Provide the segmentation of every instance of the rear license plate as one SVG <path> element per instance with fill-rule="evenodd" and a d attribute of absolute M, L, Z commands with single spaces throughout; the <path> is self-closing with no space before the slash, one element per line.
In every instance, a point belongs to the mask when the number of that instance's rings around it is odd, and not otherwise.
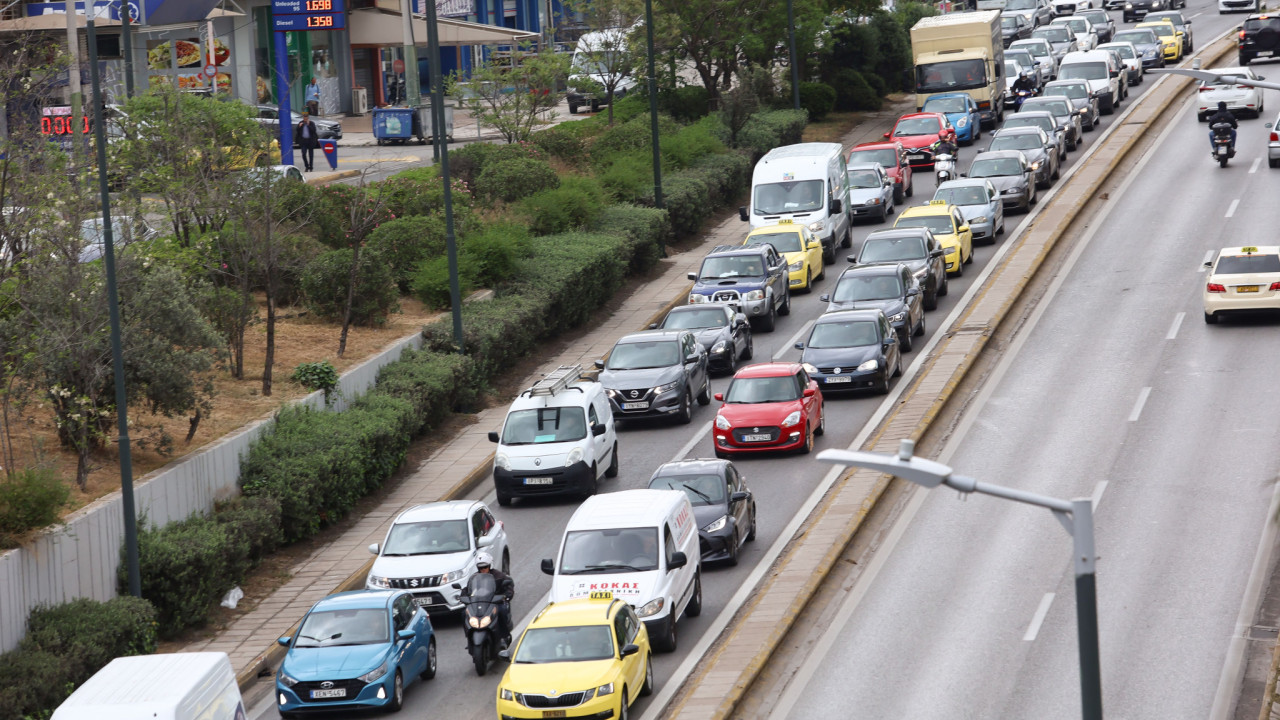
<path fill-rule="evenodd" d="M 744 442 L 756 442 L 767 441 L 771 439 L 771 436 L 767 434 L 748 434 L 742 436 Z"/>
<path fill-rule="evenodd" d="M 842 376 L 834 376 L 825 378 L 825 383 L 847 383 L 851 382 L 851 378 Z"/>
<path fill-rule="evenodd" d="M 1260 57 L 1267 56 L 1271 56 L 1273 55 L 1273 51 L 1260 51 L 1256 54 Z"/>
<path fill-rule="evenodd" d="M 524 479 L 524 485 L 549 485 L 553 484 L 553 479 L 549 477 L 532 477 Z"/>
<path fill-rule="evenodd" d="M 1236 289 L 1237 293 L 1255 293 L 1259 291 L 1259 286 L 1255 285 L 1249 285 L 1245 286 L 1237 286 Z"/>
<path fill-rule="evenodd" d="M 632 402 L 628 403 L 623 403 L 622 407 L 625 410 L 641 410 L 646 409 L 650 406 L 648 402 Z"/>
<path fill-rule="evenodd" d="M 567 715 L 565 710 L 544 710 L 542 716 L 544 718 L 565 718 Z"/>
<path fill-rule="evenodd" d="M 329 689 L 315 690 L 311 691 L 311 698 L 316 699 L 339 698 L 346 697 L 346 688 L 336 688 L 334 689 Z"/>

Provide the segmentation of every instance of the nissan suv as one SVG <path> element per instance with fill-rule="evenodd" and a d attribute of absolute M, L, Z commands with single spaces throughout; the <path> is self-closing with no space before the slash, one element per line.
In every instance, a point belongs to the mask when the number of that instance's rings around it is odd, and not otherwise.
<path fill-rule="evenodd" d="M 732 306 L 745 315 L 763 332 L 773 332 L 777 316 L 790 314 L 789 271 L 787 261 L 769 243 L 755 243 L 745 246 L 717 246 L 704 259 L 698 272 L 687 275 L 695 283 L 689 297 L 689 304 L 708 303 L 724 303 Z"/>
<path fill-rule="evenodd" d="M 598 380 L 605 389 L 615 420 L 646 418 L 675 418 L 681 425 L 691 422 L 695 396 L 699 405 L 708 405 L 711 399 L 707 353 L 690 330 L 674 331 L 655 330 L 633 333 L 622 338 L 616 343 L 606 359 L 596 361 L 595 365 L 600 371 Z"/>

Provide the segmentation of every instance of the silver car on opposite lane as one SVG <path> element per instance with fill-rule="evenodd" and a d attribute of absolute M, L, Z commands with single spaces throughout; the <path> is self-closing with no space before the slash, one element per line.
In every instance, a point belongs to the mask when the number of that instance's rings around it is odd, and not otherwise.
<path fill-rule="evenodd" d="M 996 236 L 1004 233 L 1004 212 L 1001 194 L 989 180 L 978 178 L 964 178 L 945 182 L 938 186 L 933 199 L 945 201 L 957 207 L 971 229 L 974 242 L 994 243 Z"/>

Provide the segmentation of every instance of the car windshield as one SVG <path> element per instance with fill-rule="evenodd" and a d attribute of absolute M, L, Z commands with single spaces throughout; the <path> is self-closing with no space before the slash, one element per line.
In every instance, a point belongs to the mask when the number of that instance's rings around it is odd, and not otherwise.
<path fill-rule="evenodd" d="M 1162 37 L 1171 37 L 1175 35 L 1175 31 L 1172 25 L 1167 23 L 1159 23 L 1150 27 L 1155 34 Z"/>
<path fill-rule="evenodd" d="M 656 340 L 654 341 L 626 342 L 615 345 L 606 364 L 606 368 L 612 370 L 635 370 L 668 367 L 680 364 L 680 346 L 676 340 Z"/>
<path fill-rule="evenodd" d="M 1021 164 L 1016 158 L 990 158 L 975 160 L 971 166 L 968 175 L 975 178 L 986 178 L 1021 175 L 1023 171 Z"/>
<path fill-rule="evenodd" d="M 859 263 L 873 263 L 903 261 L 921 259 L 926 256 L 923 239 L 919 237 L 903 237 L 881 238 L 868 237 L 865 241 L 859 257 Z"/>
<path fill-rule="evenodd" d="M 503 445 L 518 445 L 552 443 L 576 441 L 586 437 L 586 427 L 582 407 L 549 407 L 512 411 L 507 417 L 503 430 L 502 441 Z M 617 356 L 617 347 L 609 360 Z M 675 343 L 667 343 L 674 347 Z"/>
<path fill-rule="evenodd" d="M 858 275 L 843 278 L 838 282 L 832 297 L 833 302 L 851 302 L 896 299 L 903 297 L 903 291 L 900 279 L 896 273 L 892 274 Z"/>
<path fill-rule="evenodd" d="M 1209 82 L 1202 81 L 1201 87 L 1212 86 L 1228 86 L 1235 85 L 1237 81 L 1242 78 L 1248 77 L 1244 71 L 1237 71 L 1237 74 L 1231 75 L 1223 74 L 1219 74 L 1213 81 Z"/>
<path fill-rule="evenodd" d="M 1047 133 L 1052 133 L 1054 129 L 1054 122 L 1051 118 L 1042 116 L 1028 116 L 1020 113 L 1006 119 L 1004 124 L 1004 128 L 1028 127 L 1034 127 L 1042 129 Z"/>
<path fill-rule="evenodd" d="M 785 376 L 746 378 L 734 378 L 725 396 L 725 403 L 756 404 L 784 402 L 800 399 L 801 393 L 794 376 L 786 375 Z"/>
<path fill-rule="evenodd" d="M 294 648 L 312 648 L 376 644 L 389 642 L 389 623 L 387 611 L 381 608 L 314 611 L 306 616 L 299 630 L 294 644 Z"/>
<path fill-rule="evenodd" d="M 662 329 L 695 329 L 724 327 L 728 325 L 728 316 L 722 307 L 700 308 L 674 311 L 669 314 L 662 325 Z"/>
<path fill-rule="evenodd" d="M 1154 33 L 1147 30 L 1131 30 L 1122 32 L 1116 34 L 1113 39 L 1118 42 L 1121 41 L 1136 44 L 1156 44 L 1158 41 Z"/>
<path fill-rule="evenodd" d="M 709 280 L 739 278 L 745 277 L 750 278 L 762 277 L 765 273 L 763 263 L 759 255 L 737 255 L 734 256 L 709 257 L 705 259 L 699 275 L 700 279 Z"/>
<path fill-rule="evenodd" d="M 585 51 L 579 50 L 574 53 L 572 61 L 572 73 L 582 75 L 596 74 L 606 76 L 622 74 L 625 60 L 621 51 L 603 50 Z M 612 43 L 608 39 L 605 43 Z"/>
<path fill-rule="evenodd" d="M 1245 256 L 1227 256 L 1221 257 L 1213 271 L 1214 275 L 1256 273 L 1275 273 L 1280 272 L 1280 255 L 1268 254 L 1256 254 Z"/>
<path fill-rule="evenodd" d="M 651 571 L 658 568 L 658 540 L 657 529 L 652 527 L 572 531 L 566 534 L 561 559 L 559 572 L 563 575 Z"/>
<path fill-rule="evenodd" d="M 927 216 L 902 217 L 895 223 L 895 227 L 926 227 L 936 235 L 943 235 L 955 233 L 951 219 L 949 215 L 929 215 Z"/>
<path fill-rule="evenodd" d="M 1065 79 L 1104 80 L 1108 79 L 1108 71 L 1105 63 L 1098 62 L 1096 63 L 1072 63 L 1060 68 L 1058 78 Z"/>
<path fill-rule="evenodd" d="M 885 149 L 867 150 L 855 150 L 851 152 L 847 162 L 850 164 L 868 162 L 878 163 L 885 168 L 894 168 L 897 164 L 897 150 L 890 148 Z"/>
<path fill-rule="evenodd" d="M 393 523 L 381 555 L 388 556 L 412 556 L 456 553 L 470 550 L 470 540 L 465 519 L 416 522 Z"/>
<path fill-rule="evenodd" d="M 1133 59 L 1137 57 L 1132 46 L 1127 44 L 1122 45 L 1107 45 L 1104 49 L 1110 50 L 1115 52 L 1125 59 Z"/>
<path fill-rule="evenodd" d="M 1060 23 L 1068 27 L 1073 33 L 1080 34 L 1086 34 L 1089 30 L 1089 25 L 1086 20 L 1076 19 L 1064 20 Z"/>
<path fill-rule="evenodd" d="M 807 343 L 807 347 L 817 349 L 856 347 L 875 345 L 880 341 L 875 322 L 869 321 L 846 321 L 844 322 L 822 322 L 815 325 Z"/>
<path fill-rule="evenodd" d="M 1016 30 L 1024 24 L 1019 22 L 1020 16 L 1008 16 L 1006 17 L 1002 17 L 1002 29 Z"/>
<path fill-rule="evenodd" d="M 850 170 L 848 173 L 849 187 L 855 189 L 872 189 L 881 187 L 883 184 L 880 174 L 873 170 Z"/>
<path fill-rule="evenodd" d="M 967 105 L 964 99 L 959 97 L 944 97 L 942 98 L 932 98 L 926 101 L 922 109 L 923 112 L 954 113 L 962 113 L 967 111 Z"/>
<path fill-rule="evenodd" d="M 1049 52 L 1043 42 L 1019 41 L 1012 47 L 1019 49 L 1024 50 L 1032 54 L 1032 56 L 1037 58 L 1048 57 Z"/>
<path fill-rule="evenodd" d="M 918 93 L 943 92 L 953 90 L 982 87 L 987 81 L 985 62 L 980 59 L 930 63 L 916 66 L 916 89 Z"/>
<path fill-rule="evenodd" d="M 773 246 L 780 253 L 800 252 L 804 250 L 801 244 L 800 232 L 796 230 L 789 230 L 780 232 L 758 233 L 750 236 L 749 241 L 766 243 Z"/>
<path fill-rule="evenodd" d="M 900 120 L 895 127 L 893 134 L 895 136 L 917 136 L 922 135 L 937 134 L 940 128 L 939 123 L 936 118 L 930 117 L 918 117 L 916 118 L 908 118 Z"/>
<path fill-rule="evenodd" d="M 966 186 L 964 187 L 942 188 L 935 193 L 934 200 L 941 200 L 954 205 L 961 206 L 985 204 L 989 201 L 985 188 L 976 186 Z"/>
<path fill-rule="evenodd" d="M 513 660 L 517 664 L 527 663 L 531 664 L 602 660 L 614 658 L 611 628 L 605 625 L 586 626 L 534 628 L 527 630 L 521 638 Z"/>
<path fill-rule="evenodd" d="M 1045 96 L 1062 95 L 1074 99 L 1085 99 L 1089 97 L 1089 92 L 1087 86 L 1082 84 L 1067 83 L 1067 84 L 1048 86 L 1045 90 Z"/>
<path fill-rule="evenodd" d="M 755 186 L 753 212 L 757 215 L 775 215 L 785 213 L 810 212 L 822 209 L 824 205 L 824 184 L 822 180 L 807 180 L 764 184 Z"/>
<path fill-rule="evenodd" d="M 1244 23 L 1243 28 L 1245 32 L 1253 33 L 1267 28 L 1275 31 L 1280 32 L 1280 17 L 1261 18 L 1253 18 L 1247 19 Z"/>
<path fill-rule="evenodd" d="M 1037 135 L 1027 134 L 1010 134 L 993 138 L 988 149 L 992 151 L 1005 150 L 1028 150 L 1039 149 L 1043 147 L 1041 140 Z"/>
<path fill-rule="evenodd" d="M 1007 0 L 1005 7 L 1006 10 L 1034 10 L 1037 5 L 1037 0 Z"/>
<path fill-rule="evenodd" d="M 1037 110 L 1041 110 L 1049 112 L 1056 116 L 1063 116 L 1070 115 L 1071 111 L 1068 105 L 1065 101 L 1058 100 L 1038 99 L 1033 99 L 1024 104 L 1023 111 Z"/>
<path fill-rule="evenodd" d="M 723 505 L 726 500 L 726 481 L 717 474 L 687 474 L 685 475 L 665 476 L 653 478 L 648 485 L 649 489 L 672 490 L 679 490 L 684 492 L 693 506 Z"/>
<path fill-rule="evenodd" d="M 1006 80 L 1011 82 L 1017 78 L 1021 71 L 1017 63 L 1012 61 L 1006 60 L 1005 65 L 1005 72 Z"/>
<path fill-rule="evenodd" d="M 1104 10 L 1092 10 L 1078 13 L 1078 16 L 1088 20 L 1091 24 L 1096 25 L 1104 24 L 1109 21 L 1109 17 Z"/>
<path fill-rule="evenodd" d="M 1043 27 L 1035 30 L 1032 35 L 1033 38 L 1042 38 L 1052 42 L 1069 42 L 1073 39 L 1069 29 L 1060 27 Z"/>

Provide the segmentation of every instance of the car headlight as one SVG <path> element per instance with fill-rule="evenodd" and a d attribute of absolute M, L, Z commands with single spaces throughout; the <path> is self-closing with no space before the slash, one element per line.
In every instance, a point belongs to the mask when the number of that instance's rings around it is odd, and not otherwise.
<path fill-rule="evenodd" d="M 474 617 L 468 618 L 468 624 L 473 628 L 485 628 L 491 623 L 493 616 L 491 615 L 486 615 L 480 618 Z"/>
<path fill-rule="evenodd" d="M 872 371 L 878 369 L 878 361 L 875 359 L 871 359 L 864 362 L 857 367 L 857 371 Z"/>
<path fill-rule="evenodd" d="M 925 278 L 928 274 L 930 268 L 926 265 L 920 269 L 913 272 L 914 277 L 919 280 Z"/>
<path fill-rule="evenodd" d="M 957 120 L 956 125 L 957 127 L 962 128 L 966 127 L 968 123 L 968 119 L 966 117 L 962 117 Z"/>
<path fill-rule="evenodd" d="M 508 456 L 504 453 L 496 453 L 494 459 L 494 467 L 503 470 L 510 470 L 510 464 Z"/>
<path fill-rule="evenodd" d="M 906 316 L 906 312 L 904 311 L 893 315 L 888 319 L 892 322 L 900 322 L 904 320 Z"/>
<path fill-rule="evenodd" d="M 1154 59 L 1156 56 L 1156 50 L 1152 49 L 1145 52 L 1144 55 L 1145 58 Z"/>
<path fill-rule="evenodd" d="M 675 381 L 657 386 L 654 389 L 655 394 L 661 394 L 675 390 L 683 381 L 677 380 Z"/>
<path fill-rule="evenodd" d="M 709 533 L 718 531 L 724 528 L 727 523 L 728 517 L 725 514 L 703 528 L 702 530 Z"/>
<path fill-rule="evenodd" d="M 598 696 L 603 696 L 611 694 L 614 692 L 614 683 L 611 682 L 606 684 L 602 685 L 595 689 L 595 694 Z"/>
<path fill-rule="evenodd" d="M 797 425 L 801 419 L 801 412 L 797 410 L 786 416 L 781 424 L 782 427 L 791 427 Z"/>
<path fill-rule="evenodd" d="M 749 291 L 741 296 L 744 301 L 755 301 L 764 299 L 766 293 L 761 289 Z"/>
<path fill-rule="evenodd" d="M 1031 168 L 1034 170 L 1039 170 L 1042 165 L 1042 161 L 1036 161 L 1031 164 Z"/>
<path fill-rule="evenodd" d="M 873 205 L 881 205 L 882 199 L 878 197 L 873 198 L 864 204 Z"/>
<path fill-rule="evenodd" d="M 800 260 L 795 262 L 788 265 L 788 270 L 792 272 L 798 271 L 802 269 L 804 265 L 804 261 Z"/>
<path fill-rule="evenodd" d="M 713 345 L 711 351 L 714 354 L 720 354 L 724 353 L 727 349 L 727 341 L 723 340 L 720 340 Z"/>
<path fill-rule="evenodd" d="M 447 585 L 462 579 L 466 576 L 466 568 L 456 570 L 445 574 L 442 580 L 442 584 Z"/>
<path fill-rule="evenodd" d="M 280 684 L 287 688 L 293 687 L 295 685 L 300 681 L 290 676 L 283 671 L 279 671 L 277 675 L 277 679 Z"/>
<path fill-rule="evenodd" d="M 499 694 L 501 699 L 507 701 L 514 701 L 514 696 L 511 690 L 506 688 L 500 688 Z"/>
<path fill-rule="evenodd" d="M 984 215 L 982 216 L 978 216 L 970 221 L 970 223 L 983 223 L 988 221 L 988 217 Z"/>
<path fill-rule="evenodd" d="M 948 256 L 956 254 L 958 252 L 958 248 L 954 246 L 948 246 L 944 248 L 944 255 Z"/>
<path fill-rule="evenodd" d="M 583 460 L 583 452 L 581 447 L 574 447 L 569 453 L 566 459 L 566 465 L 572 465 Z"/>
<path fill-rule="evenodd" d="M 821 232 L 825 226 L 823 220 L 818 220 L 808 225 L 808 229 L 812 232 Z"/>
<path fill-rule="evenodd" d="M 715 421 L 715 427 L 720 430 L 727 431 L 731 429 L 731 426 L 728 420 L 722 415 L 717 414 Z"/>
<path fill-rule="evenodd" d="M 642 618 L 652 616 L 660 612 L 665 606 L 665 598 L 659 597 L 646 604 L 637 610 L 637 615 Z"/>
<path fill-rule="evenodd" d="M 688 299 L 689 304 L 696 304 L 709 302 L 708 296 L 696 293 L 691 293 Z"/>
<path fill-rule="evenodd" d="M 367 580 L 367 584 L 372 587 L 386 589 L 390 588 L 390 579 L 385 577 L 370 575 Z"/>
<path fill-rule="evenodd" d="M 370 683 L 375 681 L 382 677 L 387 673 L 388 667 L 388 662 L 384 661 L 381 665 L 371 671 L 360 676 L 357 678 L 363 683 Z"/>

